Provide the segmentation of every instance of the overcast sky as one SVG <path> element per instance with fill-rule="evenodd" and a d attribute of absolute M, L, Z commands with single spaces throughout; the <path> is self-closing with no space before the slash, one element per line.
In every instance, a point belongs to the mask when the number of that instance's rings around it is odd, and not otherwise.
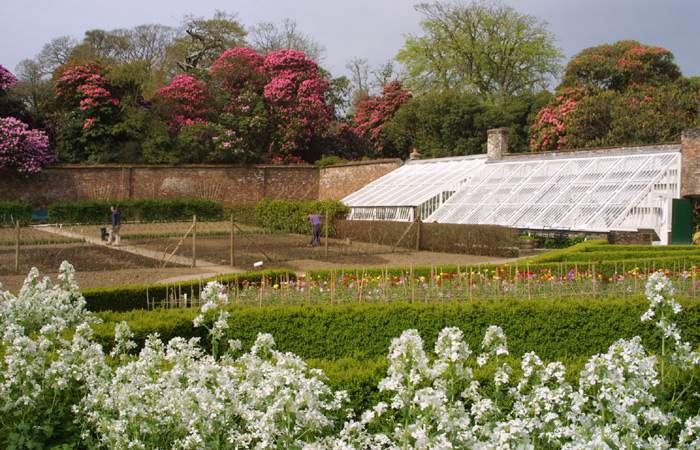
<path fill-rule="evenodd" d="M 156 23 L 178 26 L 185 15 L 211 17 L 217 9 L 237 13 L 242 24 L 250 26 L 262 21 L 278 22 L 287 17 L 296 20 L 300 29 L 311 36 L 326 48 L 323 64 L 336 76 L 346 74 L 345 63 L 353 57 L 365 57 L 375 66 L 393 57 L 403 44 L 406 34 L 420 32 L 419 17 L 413 7 L 417 0 L 75 0 L 0 0 L 0 63 L 13 71 L 20 60 L 34 56 L 50 39 L 63 35 L 80 38 L 86 30 L 98 28 L 104 29 L 127 28 L 146 23 Z M 685 76 L 700 76 L 700 0 L 505 0 L 507 4 L 520 11 L 547 21 L 565 55 L 569 57 L 584 48 L 623 39 L 635 39 L 644 43 L 666 47 L 673 52 Z"/>

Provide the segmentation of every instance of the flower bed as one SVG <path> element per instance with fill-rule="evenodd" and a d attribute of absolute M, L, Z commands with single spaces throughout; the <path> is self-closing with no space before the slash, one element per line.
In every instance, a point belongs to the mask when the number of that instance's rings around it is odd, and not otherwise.
<path fill-rule="evenodd" d="M 407 329 L 389 343 L 386 374 L 379 384 L 372 406 L 355 412 L 348 408 L 348 392 L 331 389 L 324 374 L 295 355 L 277 350 L 271 334 L 258 334 L 249 352 L 241 353 L 241 341 L 226 338 L 230 328 L 229 297 L 220 283 L 210 282 L 202 291 L 203 304 L 193 324 L 208 343 L 209 354 L 202 349 L 199 339 L 174 338 L 166 343 L 153 334 L 137 354 L 131 329 L 122 321 L 115 327 L 115 342 L 108 356 L 94 340 L 90 325 L 96 321 L 74 283 L 71 265 L 63 263 L 56 286 L 33 270 L 18 296 L 0 291 L 0 411 L 0 441 L 6 448 L 55 446 L 99 448 L 295 448 L 299 449 L 538 448 L 699 448 L 700 421 L 696 379 L 700 357 L 693 345 L 684 341 L 674 320 L 683 317 L 682 305 L 675 301 L 673 287 L 661 271 L 650 276 L 646 284 L 647 308 L 640 319 L 662 342 L 655 355 L 644 348 L 642 337 L 615 340 L 607 349 L 586 360 L 575 382 L 568 381 L 564 364 L 544 361 L 535 352 L 524 352 L 518 368 L 513 365 L 511 340 L 498 325 L 488 325 L 480 342 L 470 345 L 462 329 L 452 326 L 439 331 L 432 351 L 427 351 L 418 330 Z"/>

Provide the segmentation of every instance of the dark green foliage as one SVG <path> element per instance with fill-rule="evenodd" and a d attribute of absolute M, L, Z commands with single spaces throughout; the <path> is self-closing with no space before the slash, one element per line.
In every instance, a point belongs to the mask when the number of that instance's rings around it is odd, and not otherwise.
<path fill-rule="evenodd" d="M 268 200 L 264 199 L 255 207 L 255 218 L 258 225 L 269 231 L 274 231 L 290 233 L 305 234 L 310 231 L 310 224 L 308 220 L 308 215 L 315 212 L 323 216 L 327 214 L 332 219 L 329 225 L 329 233 L 333 233 L 334 219 L 347 213 L 347 207 L 340 202 L 331 200 L 321 201 Z"/>
<path fill-rule="evenodd" d="M 168 221 L 191 220 L 193 215 L 197 215 L 198 220 L 219 220 L 223 218 L 223 206 L 218 202 L 207 200 L 185 199 L 174 199 L 172 200 L 115 200 L 110 202 L 104 201 L 58 202 L 48 206 L 49 221 L 53 223 L 89 223 L 98 224 L 109 223 L 110 217 L 110 205 L 118 204 L 122 222 L 131 221 L 153 222 Z"/>
<path fill-rule="evenodd" d="M 585 241 L 585 237 L 581 236 L 574 237 L 570 237 L 566 235 L 552 236 L 539 236 L 535 235 L 537 236 L 532 236 L 537 243 L 537 248 L 556 249 L 567 248 L 574 245 Z"/>
<path fill-rule="evenodd" d="M 230 218 L 232 215 L 235 222 L 244 224 L 249 225 L 256 225 L 255 212 L 255 205 L 228 205 L 224 207 L 224 219 Z"/>
<path fill-rule="evenodd" d="M 0 227 L 8 226 L 12 226 L 19 220 L 22 225 L 25 225 L 31 222 L 32 211 L 32 207 L 30 203 L 25 201 L 0 201 Z"/>
<path fill-rule="evenodd" d="M 216 280 L 226 285 L 232 285 L 238 283 L 259 283 L 263 276 L 270 278 L 280 278 L 286 275 L 286 271 L 276 270 L 258 272 L 230 274 L 202 280 L 185 281 L 178 284 L 130 285 L 117 287 L 86 289 L 82 291 L 87 303 L 87 308 L 92 311 L 126 311 L 146 309 L 148 306 L 147 301 L 154 302 L 161 302 L 168 297 L 168 291 L 171 295 L 176 292 L 187 293 L 189 297 L 198 296 L 200 288 L 205 286 L 207 282 Z"/>
<path fill-rule="evenodd" d="M 351 162 L 339 156 L 333 155 L 324 155 L 318 160 L 314 162 L 314 165 L 319 168 L 324 168 L 333 165 L 337 164 L 341 164 Z"/>
<path fill-rule="evenodd" d="M 492 324 L 502 326 L 507 336 L 511 353 L 516 357 L 533 350 L 542 358 L 552 360 L 567 357 L 587 356 L 604 351 L 617 339 L 640 335 L 651 350 L 659 346 L 654 326 L 639 321 L 649 303 L 641 296 L 626 299 L 611 298 L 572 300 L 481 301 L 466 303 L 425 303 L 361 304 L 336 306 L 232 307 L 228 337 L 241 339 L 244 349 L 250 348 L 258 333 L 270 333 L 275 339 L 280 350 L 292 352 L 302 357 L 335 360 L 350 357 L 358 359 L 372 359 L 386 356 L 391 340 L 410 328 L 417 329 L 425 341 L 426 348 L 432 348 L 441 329 L 448 326 L 458 326 L 463 332 L 471 348 L 479 348 L 485 331 Z M 124 319 L 137 331 L 139 339 L 158 331 L 164 337 L 173 336 L 176 331 L 186 338 L 201 332 L 191 327 L 191 321 L 197 314 L 197 310 L 158 310 L 148 312 L 110 313 L 100 314 L 107 322 L 97 328 L 97 338 L 105 345 L 111 345 L 114 323 Z M 697 300 L 679 299 L 685 311 L 675 318 L 684 336 L 693 345 L 700 345 L 700 304 Z"/>
<path fill-rule="evenodd" d="M 529 127 L 533 120 L 535 113 L 549 101 L 551 95 L 546 92 L 534 95 L 523 95 L 515 97 L 505 104 L 491 104 L 472 94 L 456 92 L 430 92 L 413 98 L 403 105 L 387 124 L 383 132 L 388 140 L 403 154 L 408 154 L 413 146 L 425 157 L 443 157 L 485 153 L 487 129 L 505 127 L 509 128 L 509 146 L 511 152 L 528 151 Z"/>

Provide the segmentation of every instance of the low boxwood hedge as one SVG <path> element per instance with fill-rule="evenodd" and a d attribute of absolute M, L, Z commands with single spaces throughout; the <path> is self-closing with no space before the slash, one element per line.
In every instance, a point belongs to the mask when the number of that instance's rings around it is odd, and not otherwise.
<path fill-rule="evenodd" d="M 385 356 L 391 340 L 410 327 L 418 330 L 429 348 L 433 346 L 439 331 L 446 326 L 456 326 L 463 330 L 466 340 L 472 348 L 479 348 L 486 328 L 493 324 L 501 326 L 506 333 L 512 354 L 518 357 L 531 350 L 548 359 L 591 355 L 605 350 L 617 339 L 639 335 L 654 348 L 659 345 L 653 325 L 639 322 L 649 303 L 640 296 L 625 299 L 607 298 L 580 300 L 553 300 L 483 301 L 456 303 L 424 303 L 362 304 L 335 306 L 309 306 L 249 307 L 231 308 L 230 328 L 227 338 L 241 339 L 245 349 L 250 347 L 259 332 L 271 333 L 281 350 L 292 352 L 304 358 L 339 359 L 350 357 L 358 359 L 371 359 Z M 191 321 L 197 314 L 197 310 L 167 310 L 100 313 L 105 322 L 97 326 L 96 335 L 103 344 L 111 346 L 114 323 L 125 319 L 134 330 L 138 340 L 142 342 L 148 334 L 157 332 L 166 339 L 176 336 L 201 336 L 201 329 L 193 329 Z M 691 299 L 680 299 L 684 312 L 675 318 L 685 338 L 695 345 L 700 344 L 700 301 Z"/>
<path fill-rule="evenodd" d="M 175 284 L 130 285 L 115 287 L 84 289 L 82 293 L 86 300 L 88 309 L 95 312 L 100 311 L 120 311 L 141 310 L 149 308 L 147 301 L 162 301 L 168 297 L 168 290 L 178 289 L 192 298 L 192 294 L 198 297 L 200 288 L 204 286 L 207 282 L 215 280 L 225 284 L 242 283 L 246 281 L 257 283 L 264 277 L 281 279 L 289 273 L 282 270 L 263 271 L 230 274 L 199 280 L 186 281 Z"/>
<path fill-rule="evenodd" d="M 59 202 L 49 205 L 48 210 L 49 221 L 55 223 L 72 223 L 95 224 L 109 223 L 110 217 L 110 206 L 118 204 L 122 221 L 157 222 L 191 220 L 193 215 L 197 215 L 198 219 L 203 221 L 214 220 L 220 220 L 224 218 L 224 209 L 221 203 L 208 200 L 184 199 L 173 199 L 171 200 L 124 200 L 102 201 Z"/>
<path fill-rule="evenodd" d="M 0 227 L 5 227 L 14 226 L 18 220 L 22 226 L 30 223 L 32 218 L 32 207 L 30 203 L 25 201 L 0 201 Z"/>

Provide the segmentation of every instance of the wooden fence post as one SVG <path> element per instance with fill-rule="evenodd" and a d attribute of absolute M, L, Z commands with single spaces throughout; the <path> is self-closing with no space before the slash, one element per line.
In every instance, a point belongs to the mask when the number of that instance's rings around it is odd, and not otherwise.
<path fill-rule="evenodd" d="M 20 243 L 20 222 L 18 219 L 16 222 L 15 250 L 15 273 L 19 273 L 19 265 Z"/>
<path fill-rule="evenodd" d="M 415 250 L 419 251 L 420 249 L 421 233 L 421 220 L 419 216 L 419 211 L 420 211 L 419 207 L 414 207 L 413 209 L 414 221 L 417 222 L 416 241 L 415 246 Z"/>
<path fill-rule="evenodd" d="M 327 207 L 325 214 L 324 226 L 325 228 L 325 242 L 324 240 L 325 248 L 325 256 L 327 259 L 328 255 L 328 245 L 329 245 L 328 241 L 329 237 L 329 219 L 330 221 L 328 208 Z"/>
<path fill-rule="evenodd" d="M 235 266 L 235 254 L 234 245 L 235 225 L 234 218 L 233 214 L 231 214 L 230 221 L 230 266 Z"/>
<path fill-rule="evenodd" d="M 193 232 L 192 237 L 192 268 L 196 267 L 196 232 L 197 216 L 193 214 L 193 223 L 192 230 Z"/>

